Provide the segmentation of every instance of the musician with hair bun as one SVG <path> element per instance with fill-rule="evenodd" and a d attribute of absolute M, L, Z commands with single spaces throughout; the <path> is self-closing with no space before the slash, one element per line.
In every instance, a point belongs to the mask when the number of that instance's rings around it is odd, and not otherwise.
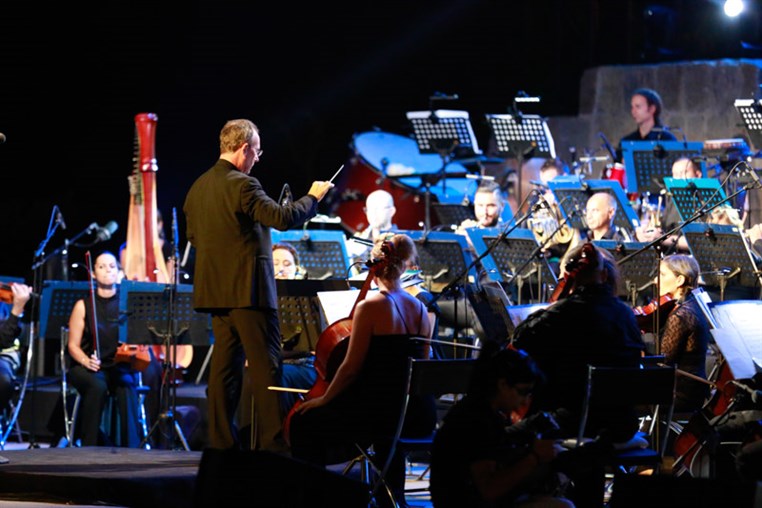
<path fill-rule="evenodd" d="M 91 297 L 78 300 L 74 305 L 69 320 L 68 352 L 72 363 L 68 372 L 68 378 L 82 398 L 79 415 L 79 427 L 82 446 L 108 445 L 100 434 L 101 415 L 106 405 L 108 393 L 116 396 L 120 421 L 120 434 L 115 445 L 133 448 L 139 447 L 141 439 L 139 433 L 139 403 L 136 388 L 138 384 L 137 372 L 132 369 L 129 363 L 115 361 L 118 346 L 119 312 L 119 285 L 120 269 L 115 256 L 110 252 L 106 251 L 96 256 L 93 266 L 95 313 Z M 97 335 L 94 331 L 93 323 L 97 324 Z"/>
<path fill-rule="evenodd" d="M 408 357 L 426 358 L 426 339 L 430 335 L 431 327 L 424 304 L 403 289 L 400 278 L 417 251 L 409 235 L 395 234 L 389 238 L 377 240 L 373 248 L 370 274 L 380 289 L 355 304 L 346 354 L 323 395 L 304 401 L 296 410 L 290 424 L 290 439 L 293 457 L 321 465 L 343 462 L 357 456 L 356 442 L 366 446 L 373 444 L 376 455 L 372 458 L 379 469 L 383 468 L 399 416 L 405 385 Z M 435 423 L 434 400 L 415 400 L 411 406 L 406 431 L 413 435 L 428 435 Z M 404 501 L 404 457 L 395 455 L 386 480 L 399 499 Z"/>

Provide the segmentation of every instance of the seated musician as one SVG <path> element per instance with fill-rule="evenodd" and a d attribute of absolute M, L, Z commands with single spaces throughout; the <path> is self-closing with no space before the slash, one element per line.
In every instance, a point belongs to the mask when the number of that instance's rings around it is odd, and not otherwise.
<path fill-rule="evenodd" d="M 681 221 L 679 212 L 671 195 L 665 195 L 663 207 L 658 206 L 647 220 L 643 220 L 635 231 L 637 240 L 643 242 L 650 242 L 679 225 Z M 672 178 L 679 179 L 689 179 L 700 178 L 702 174 L 700 166 L 690 158 L 684 157 L 674 161 L 671 170 Z M 690 254 L 690 250 L 684 236 L 679 231 L 662 241 L 665 252 L 674 252 Z"/>
<path fill-rule="evenodd" d="M 691 412 L 700 409 L 707 400 L 710 390 L 709 383 L 700 380 L 706 380 L 706 362 L 708 346 L 711 340 L 709 324 L 692 292 L 697 287 L 700 272 L 698 263 L 692 256 L 681 254 L 673 254 L 665 257 L 660 261 L 659 276 L 659 295 L 662 300 L 672 299 L 672 309 L 667 312 L 666 319 L 660 317 L 664 324 L 660 329 L 660 353 L 665 356 L 665 363 L 676 366 L 683 374 L 677 376 L 675 407 L 675 412 Z"/>
<path fill-rule="evenodd" d="M 582 408 L 586 395 L 588 365 L 630 367 L 639 366 L 645 346 L 633 309 L 619 298 L 616 291 L 620 276 L 619 269 L 612 255 L 607 250 L 594 247 L 592 243 L 587 242 L 572 249 L 563 262 L 563 282 L 561 291 L 554 292 L 552 304 L 529 315 L 513 332 L 513 346 L 526 351 L 536 362 L 547 378 L 547 383 L 535 390 L 527 415 L 543 411 L 565 410 L 568 416 L 560 422 L 560 437 L 575 437 L 579 428 Z M 589 438 L 604 432 L 613 443 L 625 443 L 632 439 L 639 427 L 638 415 L 634 407 L 623 406 L 612 400 L 610 405 L 590 414 L 586 428 L 590 431 Z M 592 501 L 575 503 L 581 506 L 600 506 L 604 481 L 601 474 L 599 488 L 591 486 L 586 494 L 597 497 Z"/>
<path fill-rule="evenodd" d="M 21 321 L 25 306 L 32 294 L 32 288 L 24 284 L 18 283 L 9 283 L 10 302 L 0 304 L 0 411 L 7 407 L 13 395 L 13 386 L 16 379 L 16 374 L 20 364 L 19 341 L 22 331 Z"/>
<path fill-rule="evenodd" d="M 397 226 L 392 222 L 396 211 L 393 197 L 389 192 L 379 189 L 370 193 L 366 198 L 364 210 L 368 226 L 362 231 L 354 236 L 366 240 L 370 243 L 375 242 L 383 232 L 393 232 L 398 230 Z M 370 246 L 364 243 L 357 242 L 350 239 L 347 243 L 347 248 L 350 260 L 353 266 L 357 263 L 366 261 L 367 257 L 371 250 Z M 353 272 L 356 274 L 361 270 L 358 269 Z"/>
<path fill-rule="evenodd" d="M 297 407 L 290 423 L 290 443 L 293 457 L 320 465 L 343 462 L 357 456 L 355 442 L 367 446 L 373 443 L 375 455 L 371 458 L 380 470 L 389 455 L 389 446 L 399 418 L 408 358 L 425 358 L 425 342 L 417 339 L 429 337 L 431 328 L 425 305 L 403 289 L 400 278 L 416 251 L 415 244 L 409 236 L 397 233 L 389 239 L 375 243 L 372 256 L 378 262 L 371 267 L 371 273 L 380 290 L 369 295 L 355 306 L 347 349 L 342 361 L 323 394 L 307 400 Z M 428 435 L 434 427 L 436 415 L 433 400 L 421 401 L 415 400 L 408 420 L 410 436 Z M 404 456 L 395 454 L 386 479 L 397 499 L 404 500 Z M 347 456 L 339 456 L 338 450 L 348 450 Z"/>
<path fill-rule="evenodd" d="M 137 385 L 138 381 L 137 372 L 132 369 L 129 363 L 115 361 L 118 345 L 119 313 L 119 267 L 115 255 L 106 251 L 96 256 L 93 267 L 95 312 L 90 298 L 78 300 L 74 305 L 69 320 L 68 353 L 73 364 L 69 369 L 68 376 L 72 385 L 82 397 L 80 415 L 81 442 L 83 446 L 94 446 L 108 444 L 99 433 L 101 418 L 109 394 L 116 396 L 120 421 L 120 435 L 114 438 L 114 445 L 125 447 L 136 448 L 140 445 Z M 92 323 L 97 323 L 97 334 L 93 331 Z"/>
<path fill-rule="evenodd" d="M 606 192 L 597 192 L 588 198 L 585 209 L 585 219 L 587 231 L 582 234 L 589 240 L 614 240 L 618 242 L 625 242 L 629 240 L 629 236 L 625 230 L 621 229 L 615 225 L 615 218 L 618 206 L 616 198 L 613 195 Z"/>

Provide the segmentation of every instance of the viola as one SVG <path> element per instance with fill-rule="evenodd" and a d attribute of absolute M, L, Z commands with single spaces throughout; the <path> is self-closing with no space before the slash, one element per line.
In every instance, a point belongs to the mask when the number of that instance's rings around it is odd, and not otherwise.
<path fill-rule="evenodd" d="M 377 271 L 383 267 L 383 262 L 376 262 L 369 265 L 368 275 L 352 308 L 348 317 L 335 321 L 322 331 L 316 344 L 314 365 L 317 375 L 316 381 L 303 398 L 296 401 L 284 419 L 283 428 L 284 437 L 290 445 L 290 420 L 303 402 L 323 395 L 327 390 L 336 372 L 343 361 L 346 354 L 351 333 L 353 316 L 358 303 L 365 298 Z"/>
<path fill-rule="evenodd" d="M 655 331 L 655 324 L 657 313 L 659 317 L 659 328 L 660 330 L 667 317 L 677 305 L 677 299 L 673 298 L 670 294 L 665 294 L 658 298 L 653 300 L 646 305 L 633 308 L 634 313 L 641 330 L 648 332 Z"/>

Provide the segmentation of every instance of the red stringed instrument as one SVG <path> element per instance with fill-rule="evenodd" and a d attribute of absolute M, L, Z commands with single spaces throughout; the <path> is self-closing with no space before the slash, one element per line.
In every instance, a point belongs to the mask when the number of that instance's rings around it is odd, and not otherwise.
<path fill-rule="evenodd" d="M 314 366 L 317 373 L 317 378 L 311 389 L 305 394 L 303 399 L 297 400 L 284 419 L 283 430 L 286 441 L 290 444 L 290 422 L 297 409 L 304 401 L 313 399 L 325 394 L 336 372 L 343 361 L 346 354 L 351 333 L 353 316 L 358 303 L 364 300 L 377 271 L 383 267 L 383 262 L 375 262 L 369 265 L 368 275 L 352 308 L 348 317 L 335 321 L 322 331 L 316 344 Z"/>
<path fill-rule="evenodd" d="M 590 242 L 586 242 L 583 246 L 581 251 L 579 257 L 569 260 L 566 266 L 566 273 L 564 277 L 560 278 L 548 302 L 552 303 L 567 297 L 570 293 L 573 287 L 574 279 L 581 273 L 588 270 L 595 263 L 597 263 L 597 255 L 594 245 Z"/>
<path fill-rule="evenodd" d="M 655 320 L 657 312 L 659 316 L 659 329 L 662 328 L 668 316 L 677 305 L 677 300 L 669 294 L 665 294 L 658 298 L 653 300 L 646 305 L 633 308 L 636 319 L 642 331 L 651 332 L 655 331 Z"/>
<path fill-rule="evenodd" d="M 122 343 L 118 347 L 114 357 L 114 363 L 128 363 L 132 369 L 142 372 L 149 366 L 151 361 L 150 357 L 149 346 L 144 344 L 133 344 Z"/>

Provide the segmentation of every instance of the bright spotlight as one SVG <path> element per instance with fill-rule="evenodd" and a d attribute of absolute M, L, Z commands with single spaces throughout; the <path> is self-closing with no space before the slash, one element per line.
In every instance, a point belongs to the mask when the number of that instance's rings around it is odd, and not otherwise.
<path fill-rule="evenodd" d="M 743 12 L 745 6 L 743 0 L 726 0 L 723 9 L 726 16 L 731 17 L 735 17 L 739 15 Z"/>

